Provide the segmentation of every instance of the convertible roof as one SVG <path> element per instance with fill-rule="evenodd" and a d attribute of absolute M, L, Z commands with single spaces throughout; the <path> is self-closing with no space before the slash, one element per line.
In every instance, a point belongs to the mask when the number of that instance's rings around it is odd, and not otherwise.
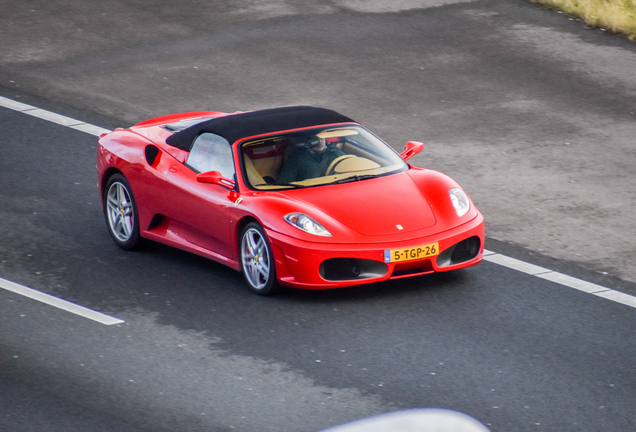
<path fill-rule="evenodd" d="M 355 122 L 349 118 L 331 110 L 307 106 L 294 106 L 233 114 L 208 120 L 175 133 L 166 139 L 166 142 L 172 146 L 189 151 L 195 138 L 202 133 L 209 132 L 224 137 L 229 143 L 233 143 L 242 138 L 281 131 L 330 124 Z"/>

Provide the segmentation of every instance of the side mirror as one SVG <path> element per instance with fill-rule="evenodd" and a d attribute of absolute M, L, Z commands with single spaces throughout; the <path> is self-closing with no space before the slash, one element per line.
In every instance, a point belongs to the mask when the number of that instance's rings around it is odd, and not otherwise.
<path fill-rule="evenodd" d="M 235 189 L 235 182 L 222 176 L 218 171 L 211 171 L 207 172 L 201 173 L 197 175 L 197 181 L 199 182 L 220 185 L 228 189 L 233 190 Z"/>
<path fill-rule="evenodd" d="M 424 149 L 424 144 L 420 142 L 410 141 L 405 145 L 405 147 L 404 151 L 399 155 L 406 161 L 410 159 L 410 158 L 419 153 Z"/>

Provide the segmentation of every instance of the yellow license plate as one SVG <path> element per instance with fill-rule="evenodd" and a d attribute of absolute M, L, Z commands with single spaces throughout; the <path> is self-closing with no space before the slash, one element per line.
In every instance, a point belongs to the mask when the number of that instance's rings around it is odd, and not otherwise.
<path fill-rule="evenodd" d="M 384 255 L 385 259 L 385 263 L 398 262 L 422 259 L 428 257 L 439 255 L 439 245 L 438 242 L 422 246 L 401 249 L 385 250 Z"/>

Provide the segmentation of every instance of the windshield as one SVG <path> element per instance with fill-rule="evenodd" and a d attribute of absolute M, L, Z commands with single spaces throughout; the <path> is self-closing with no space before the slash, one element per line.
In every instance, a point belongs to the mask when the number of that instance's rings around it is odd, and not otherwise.
<path fill-rule="evenodd" d="M 356 125 L 324 128 L 273 136 L 243 143 L 241 147 L 241 155 L 247 176 L 246 182 L 256 189 L 282 189 L 297 188 L 361 180 L 407 170 L 408 166 L 395 151 L 369 131 Z"/>

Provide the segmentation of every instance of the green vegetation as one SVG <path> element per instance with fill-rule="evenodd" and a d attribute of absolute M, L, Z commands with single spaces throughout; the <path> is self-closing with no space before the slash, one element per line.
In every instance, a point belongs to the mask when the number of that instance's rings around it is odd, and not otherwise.
<path fill-rule="evenodd" d="M 559 9 L 566 13 L 580 16 L 588 25 L 609 30 L 616 33 L 624 35 L 631 40 L 636 41 L 636 0 L 531 0 L 534 2 L 539 3 Z"/>

